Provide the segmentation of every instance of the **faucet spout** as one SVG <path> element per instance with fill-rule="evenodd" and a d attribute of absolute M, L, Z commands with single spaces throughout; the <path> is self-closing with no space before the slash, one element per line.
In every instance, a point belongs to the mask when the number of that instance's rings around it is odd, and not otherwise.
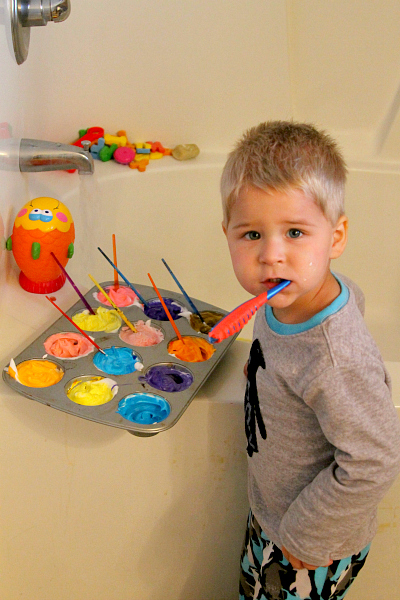
<path fill-rule="evenodd" d="M 22 172 L 35 172 L 61 170 L 77 170 L 81 174 L 93 174 L 94 170 L 94 162 L 90 153 L 76 146 L 52 142 L 30 139 L 21 139 L 19 151 L 19 170 Z"/>

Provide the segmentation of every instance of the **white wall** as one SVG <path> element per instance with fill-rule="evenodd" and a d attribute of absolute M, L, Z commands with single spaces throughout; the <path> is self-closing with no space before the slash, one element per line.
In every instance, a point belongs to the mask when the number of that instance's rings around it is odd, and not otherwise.
<path fill-rule="evenodd" d="M 110 134 L 124 128 L 134 139 L 160 139 L 167 145 L 196 142 L 202 149 L 225 150 L 240 131 L 258 121 L 261 115 L 273 118 L 291 115 L 287 46 L 285 2 L 259 0 L 247 2 L 236 0 L 159 0 L 145 3 L 140 0 L 96 1 L 73 1 L 70 18 L 63 25 L 50 27 L 45 33 L 34 31 L 31 37 L 30 64 L 41 85 L 35 88 L 34 102 L 28 110 L 30 116 L 40 105 L 47 115 L 38 129 L 33 126 L 30 133 L 67 141 L 74 139 L 78 129 L 92 125 L 104 126 Z"/>
<path fill-rule="evenodd" d="M 398 93 L 400 70 L 397 47 L 400 31 L 400 8 L 397 0 L 355 0 L 350 3 L 344 0 L 322 3 L 317 0 L 250 0 L 246 2 L 239 0 L 161 0 L 145 3 L 140 0 L 85 0 L 72 2 L 70 19 L 61 25 L 48 25 L 45 31 L 32 31 L 28 70 L 34 75 L 37 85 L 31 90 L 27 107 L 27 132 L 33 136 L 44 135 L 50 139 L 68 141 L 74 138 L 77 129 L 95 124 L 104 126 L 111 133 L 123 128 L 133 137 L 160 138 L 168 145 L 195 141 L 202 149 L 226 151 L 245 128 L 267 119 L 292 117 L 315 122 L 331 131 L 343 143 L 348 159 L 374 156 L 377 151 L 388 160 L 399 160 L 399 149 L 395 142 L 398 125 Z M 45 119 L 37 120 L 38 106 L 47 114 Z"/>

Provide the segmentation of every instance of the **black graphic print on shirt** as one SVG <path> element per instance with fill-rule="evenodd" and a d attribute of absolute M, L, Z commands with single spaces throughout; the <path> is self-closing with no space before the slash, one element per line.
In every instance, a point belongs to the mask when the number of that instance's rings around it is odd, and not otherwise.
<path fill-rule="evenodd" d="M 265 369 L 265 362 L 259 340 L 255 339 L 252 344 L 248 363 L 247 380 L 244 403 L 245 417 L 245 430 L 248 442 L 247 449 L 247 454 L 251 457 L 254 452 L 258 452 L 256 425 L 257 422 L 262 439 L 266 439 L 267 435 L 265 425 L 261 414 L 258 395 L 256 377 L 257 371 L 260 367 Z"/>

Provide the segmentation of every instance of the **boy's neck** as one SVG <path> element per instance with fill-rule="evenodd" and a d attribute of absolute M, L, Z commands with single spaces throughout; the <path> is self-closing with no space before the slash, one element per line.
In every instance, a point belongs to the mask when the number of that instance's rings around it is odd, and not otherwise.
<path fill-rule="evenodd" d="M 341 293 L 341 288 L 339 282 L 329 270 L 324 281 L 319 289 L 314 291 L 314 295 L 300 299 L 288 307 L 284 308 L 273 308 L 273 313 L 275 318 L 282 323 L 289 324 L 296 324 L 305 322 L 329 306 Z"/>

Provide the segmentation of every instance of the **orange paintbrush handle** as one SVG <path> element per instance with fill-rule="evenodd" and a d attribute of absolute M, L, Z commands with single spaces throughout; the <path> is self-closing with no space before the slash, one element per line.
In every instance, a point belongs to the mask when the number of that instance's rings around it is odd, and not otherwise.
<path fill-rule="evenodd" d="M 113 248 L 113 253 L 114 263 L 117 267 L 117 260 L 116 245 L 116 241 L 115 234 L 112 234 Z M 115 290 L 119 290 L 118 273 L 116 269 L 115 268 L 114 271 L 114 286 Z"/>
<path fill-rule="evenodd" d="M 154 282 L 150 274 L 148 272 L 148 276 L 159 299 L 170 322 L 173 327 L 175 332 L 180 340 L 183 342 L 183 339 L 170 313 L 165 303 Z"/>
<path fill-rule="evenodd" d="M 290 284 L 290 280 L 283 280 L 271 289 L 243 303 L 229 313 L 213 327 L 209 333 L 209 341 L 213 343 L 220 342 L 241 330 L 253 316 L 258 309 L 280 291 Z"/>

